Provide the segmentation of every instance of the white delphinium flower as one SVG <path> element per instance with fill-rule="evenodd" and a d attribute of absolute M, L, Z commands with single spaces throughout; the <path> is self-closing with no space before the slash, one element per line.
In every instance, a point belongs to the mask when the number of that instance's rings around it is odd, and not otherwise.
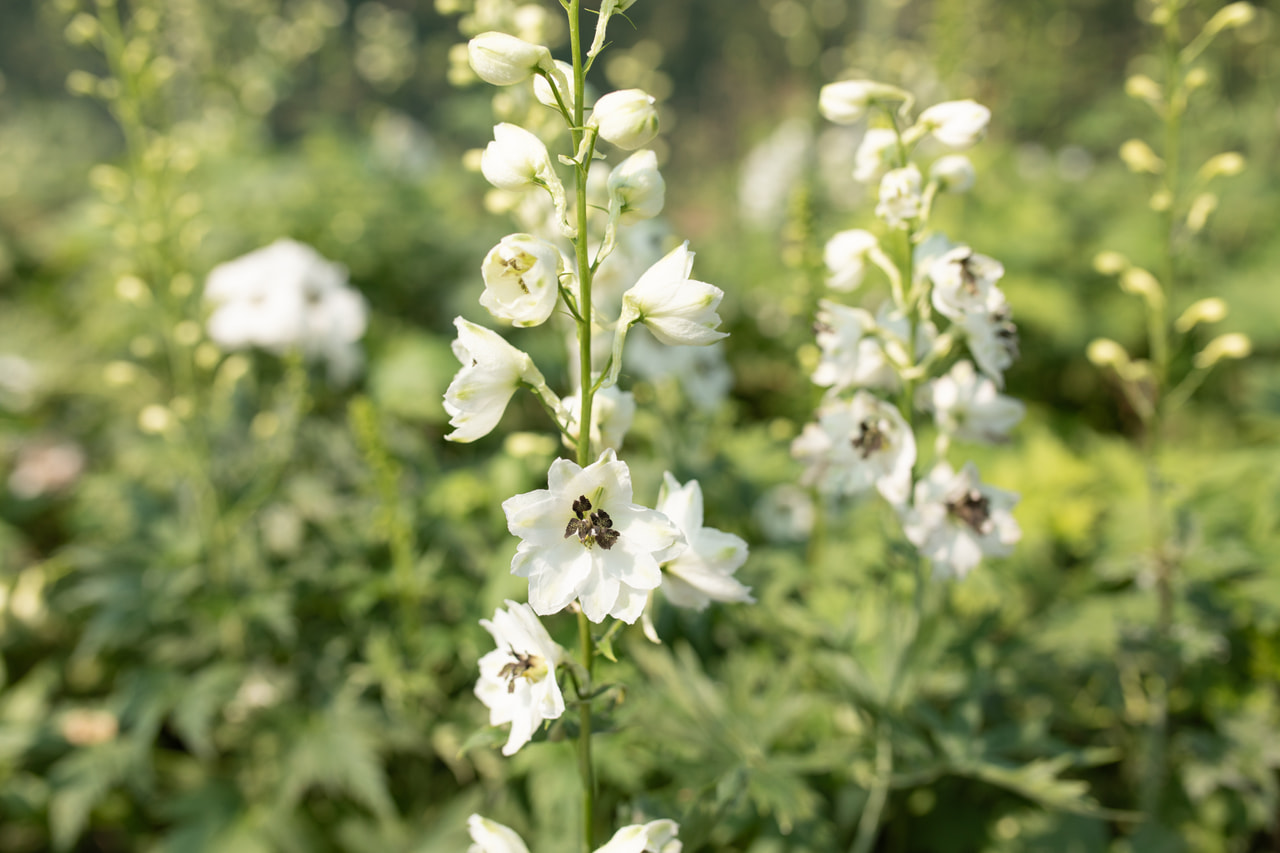
<path fill-rule="evenodd" d="M 878 241 L 871 232 L 860 229 L 853 229 L 835 233 L 824 246 L 824 262 L 830 274 L 826 283 L 833 290 L 848 292 L 857 288 L 863 280 L 867 267 L 869 254 L 878 247 Z"/>
<path fill-rule="evenodd" d="M 916 452 L 915 437 L 897 407 L 865 391 L 857 391 L 851 400 L 830 402 L 817 409 L 818 422 L 808 424 L 792 444 L 791 455 L 809 466 L 802 480 L 806 485 L 817 485 L 824 493 L 840 495 L 856 494 L 874 486 L 892 505 L 901 506 L 909 499 Z"/>
<path fill-rule="evenodd" d="M 444 406 L 454 430 L 444 438 L 451 441 L 470 442 L 486 435 L 497 425 L 511 397 L 522 384 L 528 386 L 548 404 L 554 407 L 558 402 L 529 356 L 507 342 L 497 333 L 459 317 L 454 320 L 458 335 L 452 346 L 462 366 L 445 393 Z"/>
<path fill-rule="evenodd" d="M 987 316 L 1006 304 L 1004 294 L 995 283 L 1004 275 L 1004 268 L 999 262 L 987 256 L 975 253 L 968 246 L 959 246 L 948 251 L 930 265 L 927 273 L 933 284 L 931 299 L 936 310 L 955 322 L 962 322 L 972 316 Z"/>
<path fill-rule="evenodd" d="M 990 109 L 971 100 L 963 100 L 937 104 L 924 110 L 919 117 L 917 126 L 933 136 L 944 145 L 951 148 L 967 148 L 979 141 L 985 133 L 990 117 Z"/>
<path fill-rule="evenodd" d="M 886 355 L 884 344 L 876 332 L 882 328 L 868 311 L 821 299 L 815 324 L 816 340 L 822 354 L 821 358 L 811 377 L 813 383 L 822 387 L 829 387 L 835 393 L 851 388 L 881 388 L 892 391 L 900 387 L 900 379 L 897 371 Z"/>
<path fill-rule="evenodd" d="M 892 86 L 868 80 L 847 80 L 825 85 L 820 90 L 819 105 L 822 115 L 832 122 L 838 124 L 851 124 L 862 118 L 870 107 L 875 104 L 886 105 L 890 103 L 910 101 L 910 96 L 902 90 Z"/>
<path fill-rule="evenodd" d="M 856 152 L 853 176 L 857 181 L 865 183 L 873 180 L 892 164 L 892 155 L 898 144 L 898 136 L 891 128 L 868 128 Z"/>
<path fill-rule="evenodd" d="M 889 171 L 882 177 L 879 189 L 879 202 L 875 210 L 876 215 L 880 217 L 892 228 L 906 228 L 909 221 L 920 215 L 922 202 L 922 176 L 917 166 L 912 162 L 905 167 Z"/>
<path fill-rule="evenodd" d="M 610 840 L 595 853 L 681 853 L 682 843 L 677 839 L 678 825 L 675 821 L 664 819 L 643 824 L 624 827 L 618 830 Z"/>
<path fill-rule="evenodd" d="M 497 726 L 511 724 L 509 738 L 502 751 L 504 755 L 512 755 L 531 739 L 538 726 L 545 720 L 560 718 L 566 706 L 556 676 L 556 668 L 564 655 L 563 649 L 552 640 L 529 605 L 506 600 L 507 610 L 496 609 L 493 620 L 480 619 L 480 624 L 492 635 L 497 648 L 482 657 L 479 662 L 480 675 L 474 693 L 490 711 L 490 725 Z"/>
<path fill-rule="evenodd" d="M 494 821 L 484 818 L 477 814 L 472 814 L 468 820 L 468 830 L 474 843 L 469 846 L 467 853 L 529 853 L 527 846 L 515 831 Z"/>
<path fill-rule="evenodd" d="M 558 612 L 577 599 L 589 620 L 600 623 L 607 614 L 632 624 L 643 611 L 649 591 L 658 587 L 662 579 L 659 564 L 678 555 L 686 545 L 678 528 L 662 514 L 633 503 L 629 468 L 609 449 L 585 469 L 563 458 L 552 463 L 548 476 L 548 488 L 514 496 L 503 503 L 510 532 L 521 540 L 512 563 L 512 574 L 529 579 L 529 599 L 534 611 L 542 615 Z"/>
<path fill-rule="evenodd" d="M 904 532 L 907 537 L 933 565 L 935 576 L 964 578 L 985 556 L 1007 556 L 1021 537 L 1020 528 L 1010 512 L 1018 500 L 1018 495 L 982 483 L 975 466 L 969 462 L 957 473 L 945 462 L 941 462 L 915 486 L 913 503 L 904 516 Z"/>
<path fill-rule="evenodd" d="M 982 443 L 998 443 L 1006 440 L 1009 432 L 1023 417 L 1026 408 L 1022 402 L 999 393 L 995 384 L 991 379 L 979 375 L 970 361 L 961 361 L 956 363 L 948 373 L 930 382 L 921 388 L 917 397 L 920 408 L 933 412 L 939 431 L 958 440 Z"/>
<path fill-rule="evenodd" d="M 650 267 L 624 295 L 622 311 L 617 324 L 620 332 L 633 323 L 644 323 L 659 341 L 670 346 L 691 345 L 707 345 L 728 336 L 718 330 L 720 318 L 716 310 L 724 294 L 719 287 L 690 278 L 694 257 L 686 241 Z"/>
<path fill-rule="evenodd" d="M 650 150 L 642 150 L 632 155 L 611 170 L 607 184 L 611 213 L 616 207 L 621 224 L 630 224 L 657 216 L 663 209 L 665 198 L 665 183 L 658 169 L 656 154 Z"/>
<path fill-rule="evenodd" d="M 603 846 L 597 849 L 594 853 L 681 853 L 682 845 L 677 836 L 679 826 L 675 821 L 664 819 L 643 824 L 623 827 Z M 527 847 L 517 833 L 505 826 L 474 814 L 468 820 L 468 829 L 474 843 L 468 849 L 467 853 L 529 853 Z"/>
<path fill-rule="evenodd" d="M 566 109 L 572 114 L 574 107 L 574 88 L 566 81 L 573 80 L 573 70 L 571 65 L 560 60 L 554 60 L 555 71 L 550 75 L 556 82 L 554 91 L 546 76 L 541 75 L 535 76 L 533 88 L 535 97 L 541 104 L 558 110 L 560 105 L 555 98 L 557 92 Z M 588 100 L 594 97 L 594 90 L 588 85 L 585 93 Z"/>
<path fill-rule="evenodd" d="M 591 434 L 590 432 L 590 454 L 597 457 L 605 448 L 620 449 L 634 418 L 636 407 L 633 394 L 619 389 L 615 386 L 608 386 L 600 389 L 593 397 Z M 572 447 L 570 437 L 576 440 L 579 430 L 581 399 L 580 390 L 562 400 L 562 409 L 565 419 L 565 445 Z"/>
<path fill-rule="evenodd" d="M 515 36 L 500 32 L 485 32 L 470 40 L 468 44 L 468 57 L 470 66 L 483 81 L 499 86 L 506 86 L 522 82 L 539 70 L 550 71 L 554 66 L 549 48 L 527 42 Z"/>
<path fill-rule="evenodd" d="M 1011 309 L 1003 303 L 996 307 L 988 314 L 973 314 L 960 323 L 966 334 L 966 343 L 978 367 L 1002 389 L 1004 384 L 1003 374 L 1018 356 L 1018 339 L 1016 325 L 1011 321 Z"/>
<path fill-rule="evenodd" d="M 520 327 L 538 326 L 547 320 L 556 306 L 559 296 L 560 276 L 564 269 L 563 256 L 557 247 L 530 234 L 513 234 L 505 237 L 486 255 L 481 268 L 486 288 L 479 301 L 494 317 Z"/>
<path fill-rule="evenodd" d="M 685 536 L 688 546 L 680 555 L 662 565 L 665 575 L 661 589 L 671 603 L 677 606 L 703 610 L 712 601 L 750 603 L 754 601 L 748 588 L 732 576 L 748 557 L 748 545 L 740 536 L 703 526 L 703 498 L 698 480 L 691 480 L 682 486 L 670 472 L 665 472 L 663 485 L 660 490 L 656 509 L 672 520 Z"/>
<path fill-rule="evenodd" d="M 363 335 L 367 324 L 367 307 L 358 292 L 347 286 L 346 268 L 324 258 L 310 246 L 288 239 L 283 239 L 213 268 L 207 279 L 203 298 L 214 307 L 206 328 L 212 340 L 227 351 L 257 346 L 278 353 L 297 347 L 307 359 L 325 360 L 334 381 L 348 382 L 360 365 L 361 355 L 357 343 Z"/>
<path fill-rule="evenodd" d="M 974 185 L 976 178 L 974 167 L 968 157 L 958 154 L 952 154 L 941 157 L 932 164 L 929 171 L 929 179 L 937 183 L 941 191 L 953 193 L 965 193 Z"/>
<path fill-rule="evenodd" d="M 600 137 L 626 150 L 634 150 L 646 144 L 656 136 L 658 131 L 658 115 L 655 105 L 656 101 L 654 97 L 639 89 L 629 89 L 611 92 L 601 97 L 593 108 L 588 126 L 597 128 Z"/>

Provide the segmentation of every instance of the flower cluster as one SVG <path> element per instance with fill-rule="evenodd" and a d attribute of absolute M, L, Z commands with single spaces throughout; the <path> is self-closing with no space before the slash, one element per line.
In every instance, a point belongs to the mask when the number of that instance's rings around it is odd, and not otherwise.
<path fill-rule="evenodd" d="M 226 351 L 256 347 L 279 353 L 297 349 L 308 360 L 323 361 L 333 381 L 344 385 L 358 373 L 364 359 L 358 343 L 366 328 L 367 308 L 360 294 L 348 285 L 345 267 L 327 260 L 309 246 L 289 239 L 283 239 L 213 268 L 206 281 L 204 297 L 212 309 L 206 328 L 211 339 Z"/>
<path fill-rule="evenodd" d="M 712 602 L 750 602 L 750 590 L 733 576 L 747 558 L 747 544 L 737 536 L 704 525 L 702 492 L 696 480 L 682 484 L 668 472 L 655 509 L 636 502 L 629 467 L 618 455 L 637 405 L 631 394 L 617 387 L 630 330 L 644 327 L 636 346 L 698 352 L 724 338 L 718 309 L 724 291 L 694 278 L 694 254 L 687 243 L 672 245 L 655 221 L 666 200 L 656 152 L 645 148 L 658 130 L 656 99 L 635 88 L 594 97 L 585 86 L 584 69 L 554 59 L 548 47 L 511 32 L 487 31 L 474 36 L 466 47 L 469 67 L 483 82 L 520 91 L 544 117 L 520 123 L 500 122 L 476 162 L 492 189 L 487 199 L 490 209 L 511 214 L 520 230 L 501 239 L 480 264 L 479 304 L 499 323 L 512 328 L 511 338 L 459 316 L 454 351 L 462 365 L 444 395 L 454 442 L 473 442 L 495 430 L 515 392 L 525 388 L 537 398 L 576 459 L 556 459 L 549 467 L 546 488 L 512 496 L 502 503 L 509 530 L 518 540 L 510 572 L 528 580 L 528 604 L 509 600 L 483 623 L 496 647 L 482 658 L 475 694 L 489 708 L 491 725 L 511 725 L 503 753 L 511 756 L 529 742 L 543 722 L 560 718 L 569 704 L 588 714 L 593 698 L 590 626 L 614 619 L 631 625 L 641 620 L 651 638 L 656 638 L 646 612 L 659 588 L 673 606 L 702 610 Z M 552 329 L 569 342 L 569 370 L 572 387 L 558 394 L 516 340 L 540 327 Z M 674 822 L 657 821 L 621 829 L 598 853 L 679 853 Z M 526 846 L 512 830 L 474 815 L 469 826 L 478 853 L 520 853 Z M 568 609 L 579 612 L 586 660 L 574 660 L 538 620 Z M 600 8 L 588 61 L 603 48 L 609 19 L 630 5 L 626 0 L 606 0 Z M 568 151 L 553 157 L 550 149 L 568 136 Z M 554 134 L 546 128 L 546 115 L 563 121 Z M 606 163 L 615 150 L 623 152 L 612 167 Z M 674 363 L 654 357 L 649 366 Z M 590 724 L 578 736 L 590 739 Z"/>
<path fill-rule="evenodd" d="M 824 253 L 830 291 L 848 294 L 858 292 L 876 269 L 889 284 L 889 298 L 856 307 L 825 299 L 820 302 L 815 327 L 819 356 L 810 379 L 827 390 L 815 418 L 792 443 L 792 455 L 807 465 L 803 482 L 834 498 L 875 490 L 897 510 L 907 539 L 932 563 L 936 575 L 963 577 L 985 556 L 1006 556 L 1021 535 L 1011 512 L 1018 496 L 982 483 L 972 462 L 955 471 L 946 459 L 952 442 L 1001 443 L 1023 415 L 1023 404 L 1002 394 L 1005 372 L 1017 357 L 1017 335 L 1008 303 L 998 284 L 1005 271 L 1000 263 L 928 230 L 929 216 L 937 194 L 964 192 L 974 183 L 974 170 L 966 156 L 948 151 L 971 147 L 984 135 L 991 113 L 973 101 L 946 102 L 925 109 L 911 122 L 912 97 L 899 88 L 867 80 L 850 80 L 823 86 L 819 103 L 823 115 L 840 125 L 886 118 L 885 126 L 867 127 L 855 158 L 855 179 L 879 184 L 875 213 L 885 226 L 882 238 L 865 229 L 842 230 L 827 242 Z M 922 476 L 916 474 L 920 459 L 913 424 L 916 411 L 931 414 L 939 434 L 932 468 Z M 925 170 L 914 158 L 919 152 L 943 150 Z"/>

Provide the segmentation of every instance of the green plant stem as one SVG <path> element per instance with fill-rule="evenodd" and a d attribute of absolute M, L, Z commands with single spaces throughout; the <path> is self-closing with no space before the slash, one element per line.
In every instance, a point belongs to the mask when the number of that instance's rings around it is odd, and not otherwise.
<path fill-rule="evenodd" d="M 875 843 L 883 810 L 886 803 L 891 784 L 893 764 L 893 747 L 888 724 L 882 721 L 877 728 L 875 780 L 869 793 L 867 802 L 859 821 L 857 835 L 850 853 L 869 853 Z"/>
<path fill-rule="evenodd" d="M 589 464 L 594 387 L 592 373 L 592 269 L 588 259 L 587 228 L 588 224 L 587 175 L 590 164 L 589 160 L 575 166 L 577 235 L 574 240 L 579 281 L 578 322 L 580 401 L 576 455 L 578 464 L 584 467 Z M 579 711 L 578 766 L 582 789 L 582 830 L 581 849 L 586 853 L 593 849 L 595 780 L 592 756 L 592 714 L 591 699 L 593 662 L 595 652 L 590 620 L 579 610 L 578 621 L 581 661 L 588 677 L 585 685 L 579 685 L 578 705 Z M 567 8 L 572 56 L 574 97 L 571 136 L 575 153 L 580 149 L 584 131 L 585 72 L 581 42 L 580 0 L 569 0 Z"/>

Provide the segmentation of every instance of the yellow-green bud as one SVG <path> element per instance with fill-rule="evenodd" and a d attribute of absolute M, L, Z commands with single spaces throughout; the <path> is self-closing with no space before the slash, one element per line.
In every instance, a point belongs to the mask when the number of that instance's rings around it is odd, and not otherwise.
<path fill-rule="evenodd" d="M 1200 300 L 1194 303 L 1185 310 L 1175 322 L 1175 328 L 1182 333 L 1186 333 L 1199 324 L 1219 322 L 1228 314 L 1228 305 L 1220 298 L 1213 297 Z"/>
<path fill-rule="evenodd" d="M 1194 358 L 1194 363 L 1197 368 L 1206 369 L 1212 366 L 1222 359 L 1244 359 L 1252 352 L 1251 341 L 1247 336 L 1241 333 L 1228 333 L 1214 339 L 1199 353 Z"/>

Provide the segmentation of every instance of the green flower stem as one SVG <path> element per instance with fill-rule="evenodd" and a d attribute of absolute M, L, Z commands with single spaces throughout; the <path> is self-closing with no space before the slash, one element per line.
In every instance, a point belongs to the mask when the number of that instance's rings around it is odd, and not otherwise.
<path fill-rule="evenodd" d="M 578 464 L 584 467 L 589 464 L 593 398 L 595 390 L 592 379 L 592 269 L 589 262 L 587 232 L 588 222 L 587 181 L 590 159 L 589 155 L 575 165 L 577 234 L 574 240 L 579 281 L 578 314 L 580 401 L 576 455 Z M 581 658 L 588 677 L 585 685 L 579 685 L 578 705 L 579 711 L 578 761 L 582 790 L 582 830 L 581 849 L 586 853 L 593 849 L 595 783 L 591 743 L 592 713 L 590 692 L 595 649 L 590 620 L 579 610 L 578 619 Z M 581 43 L 580 0 L 569 0 L 567 7 L 573 70 L 573 118 L 570 132 L 575 153 L 581 148 L 584 132 L 585 71 Z"/>
<path fill-rule="evenodd" d="M 858 824 L 858 830 L 851 853 L 870 853 L 877 837 L 882 812 L 886 803 L 892 777 L 893 761 L 893 747 L 888 724 L 882 720 L 877 727 L 875 779 Z"/>

